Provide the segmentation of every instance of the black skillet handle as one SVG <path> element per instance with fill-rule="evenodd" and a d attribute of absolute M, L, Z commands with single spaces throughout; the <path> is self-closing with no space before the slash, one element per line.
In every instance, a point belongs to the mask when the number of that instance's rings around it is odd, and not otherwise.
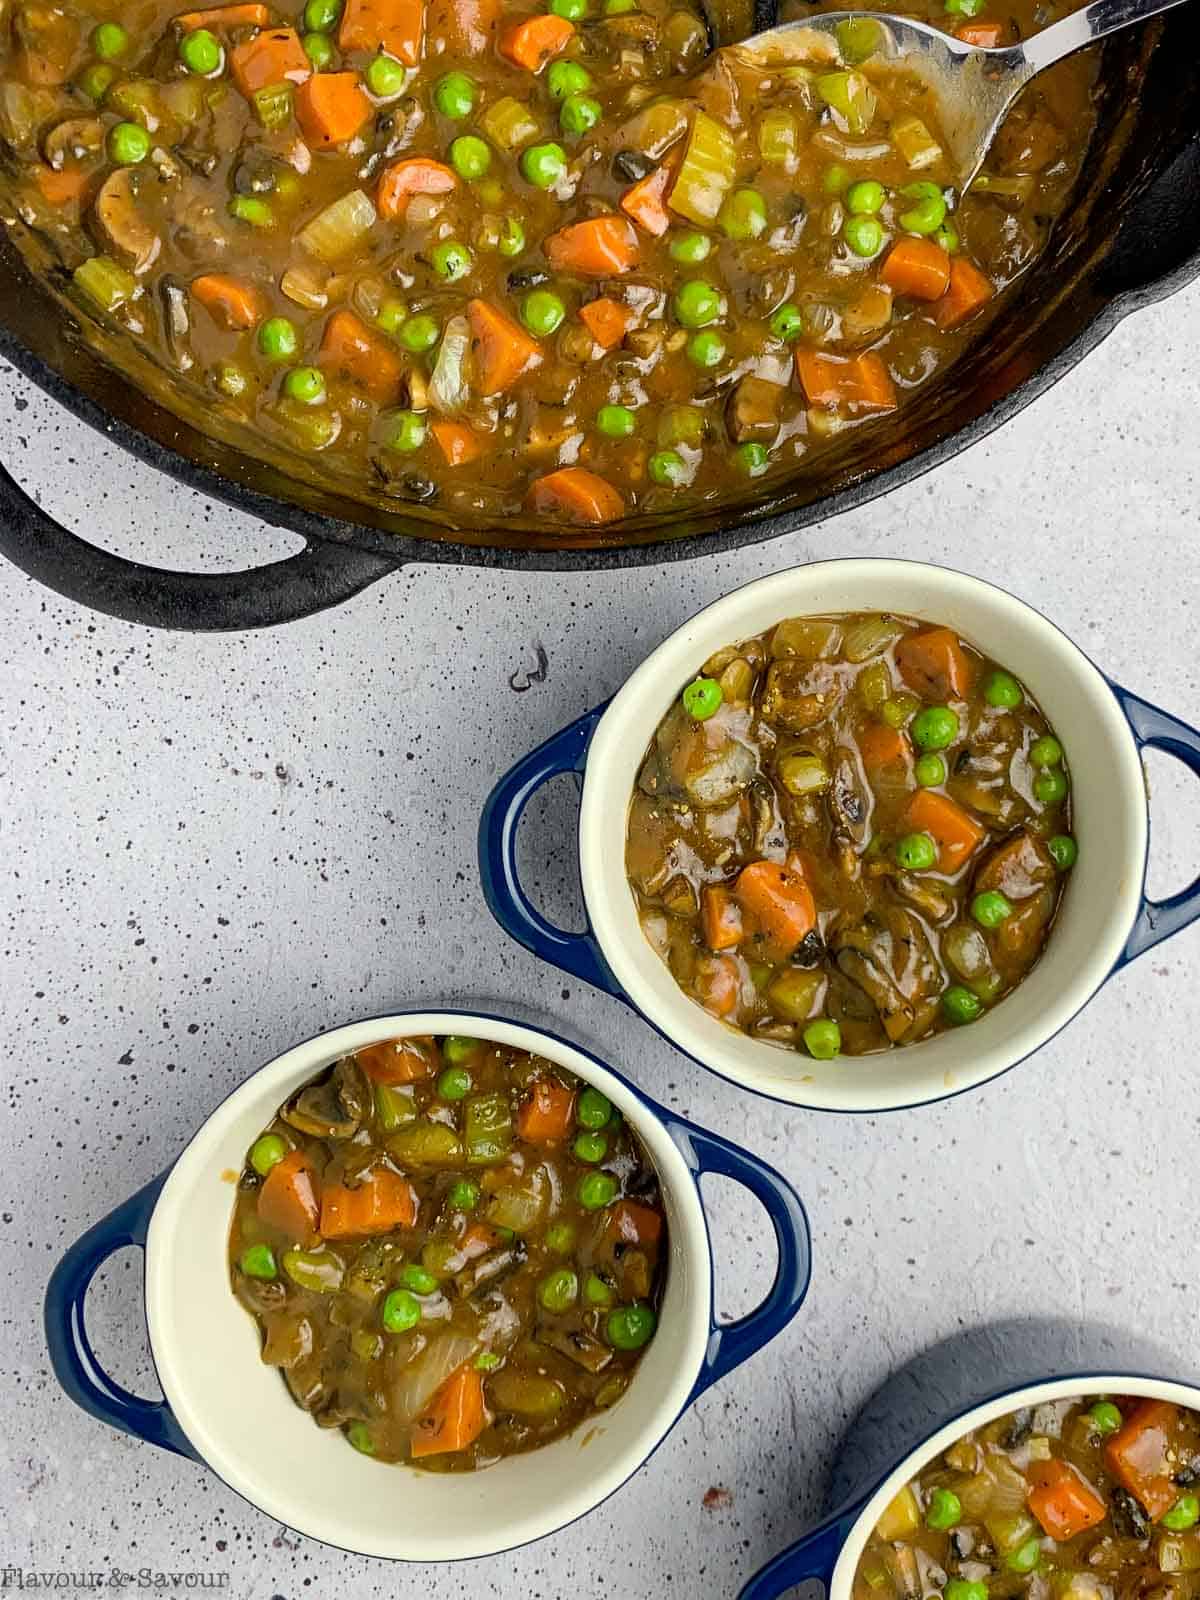
<path fill-rule="evenodd" d="M 235 572 L 189 573 L 139 564 L 101 549 L 65 529 L 32 500 L 0 464 L 0 552 L 25 573 L 68 599 L 126 621 L 158 628 L 208 632 L 252 629 L 290 622 L 343 602 L 396 569 L 397 564 L 380 556 L 322 541 L 309 541 L 300 553 L 256 568 Z"/>
<path fill-rule="evenodd" d="M 1200 273 L 1200 149 L 1200 137 L 1193 137 L 1123 218 L 1114 245 L 1099 270 L 1099 286 L 1114 299 L 1121 314 L 1136 310 L 1172 295 Z"/>

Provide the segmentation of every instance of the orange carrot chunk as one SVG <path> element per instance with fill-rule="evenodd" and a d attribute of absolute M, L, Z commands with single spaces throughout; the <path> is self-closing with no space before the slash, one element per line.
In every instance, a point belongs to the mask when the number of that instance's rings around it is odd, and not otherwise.
<path fill-rule="evenodd" d="M 552 1079 L 538 1079 L 531 1084 L 529 1095 L 523 1104 L 518 1115 L 518 1132 L 521 1139 L 536 1143 L 553 1143 L 565 1139 L 570 1132 L 574 1107 L 574 1092 Z"/>
<path fill-rule="evenodd" d="M 357 385 L 382 406 L 395 401 L 404 369 L 402 359 L 386 339 L 369 328 L 352 311 L 342 309 L 334 313 L 328 321 L 319 352 L 319 364 L 334 376 Z"/>
<path fill-rule="evenodd" d="M 702 1007 L 717 1017 L 728 1017 L 736 1011 L 740 999 L 741 977 L 737 961 L 730 955 L 714 955 L 703 959 L 698 963 L 692 990 Z"/>
<path fill-rule="evenodd" d="M 887 256 L 880 274 L 882 282 L 898 294 L 930 302 L 940 300 L 949 287 L 951 260 L 948 252 L 930 239 L 906 236 L 897 242 Z"/>
<path fill-rule="evenodd" d="M 963 865 L 983 839 L 985 831 L 965 810 L 949 797 L 923 788 L 914 794 L 904 813 L 904 825 L 907 831 L 928 833 L 938 847 L 938 868 L 943 874 L 953 874 Z"/>
<path fill-rule="evenodd" d="M 372 114 L 372 104 L 363 89 L 358 74 L 354 72 L 323 73 L 311 76 L 297 91 L 295 106 L 297 119 L 308 143 L 315 148 L 330 149 L 355 137 Z"/>
<path fill-rule="evenodd" d="M 176 25 L 189 32 L 202 28 L 214 29 L 253 26 L 266 29 L 270 21 L 270 12 L 266 4 L 246 3 L 193 11 L 175 17 Z"/>
<path fill-rule="evenodd" d="M 424 24 L 424 0 L 346 0 L 339 31 L 338 42 L 342 51 L 381 51 L 394 57 L 407 66 L 414 67 L 420 63 Z"/>
<path fill-rule="evenodd" d="M 850 359 L 827 356 L 811 349 L 797 348 L 795 360 L 797 375 L 809 404 L 813 406 L 846 409 L 857 412 L 880 412 L 894 409 L 897 403 L 894 385 L 881 358 L 870 350 Z"/>
<path fill-rule="evenodd" d="M 485 441 L 468 425 L 446 420 L 439 420 L 431 423 L 430 430 L 448 465 L 459 466 L 467 464 L 479 458 L 485 452 Z"/>
<path fill-rule="evenodd" d="M 39 163 L 35 171 L 36 182 L 43 197 L 49 205 L 61 208 L 82 201 L 91 181 L 91 174 L 76 168 L 56 169 Z"/>
<path fill-rule="evenodd" d="M 604 1240 L 642 1247 L 657 1245 L 662 1234 L 663 1216 L 652 1207 L 624 1198 L 612 1207 L 604 1231 Z"/>
<path fill-rule="evenodd" d="M 993 284 L 973 263 L 962 256 L 952 258 L 948 290 L 937 306 L 934 318 L 943 329 L 956 327 L 978 312 L 994 296 Z"/>
<path fill-rule="evenodd" d="M 418 194 L 433 195 L 449 193 L 458 186 L 458 179 L 452 168 L 441 162 L 427 157 L 414 157 L 395 162 L 385 169 L 380 179 L 377 192 L 377 210 L 384 219 L 394 220 L 403 216 L 412 197 Z"/>
<path fill-rule="evenodd" d="M 625 513 L 624 501 L 617 489 L 605 479 L 583 468 L 572 467 L 561 469 L 536 480 L 530 488 L 526 501 L 528 509 L 537 514 L 557 517 L 567 522 L 583 525 L 604 523 L 616 520 Z"/>
<path fill-rule="evenodd" d="M 440 47 L 442 53 L 449 56 L 474 58 L 484 55 L 490 47 L 502 10 L 502 0 L 432 0 L 427 21 L 427 35 L 433 51 Z"/>
<path fill-rule="evenodd" d="M 300 1243 L 311 1243 L 316 1237 L 320 1210 L 317 1194 L 315 1174 L 306 1156 L 301 1151 L 292 1151 L 270 1169 L 259 1191 L 256 1212 L 262 1221 Z"/>
<path fill-rule="evenodd" d="M 998 22 L 974 21 L 961 24 L 955 31 L 954 36 L 962 42 L 981 48 L 998 48 L 1004 41 L 1004 26 Z"/>
<path fill-rule="evenodd" d="M 1032 1462 L 1028 1474 L 1034 1485 L 1028 1496 L 1028 1507 L 1049 1536 L 1060 1542 L 1068 1541 L 1103 1521 L 1107 1514 L 1107 1507 L 1104 1501 L 1071 1465 L 1059 1459 Z"/>
<path fill-rule="evenodd" d="M 635 223 L 654 236 L 662 236 L 670 225 L 670 215 L 666 207 L 665 198 L 674 178 L 676 164 L 664 162 L 625 192 L 620 201 L 621 208 Z"/>
<path fill-rule="evenodd" d="M 541 347 L 518 324 L 494 307 L 478 298 L 468 302 L 467 313 L 471 331 L 476 380 L 481 394 L 487 397 L 503 392 L 512 386 L 522 374 L 541 361 Z"/>
<path fill-rule="evenodd" d="M 499 43 L 499 53 L 516 66 L 537 74 L 549 61 L 562 52 L 574 36 L 575 30 L 571 21 L 548 13 L 531 16 L 515 24 L 504 32 Z"/>
<path fill-rule="evenodd" d="M 902 678 L 921 697 L 941 700 L 966 698 L 970 692 L 972 677 L 970 663 L 953 631 L 945 628 L 923 630 L 902 640 L 896 650 L 896 662 Z"/>
<path fill-rule="evenodd" d="M 261 31 L 250 39 L 234 47 L 230 52 L 230 67 L 238 88 L 248 100 L 259 91 L 285 82 L 302 83 L 311 75 L 311 64 L 294 29 L 285 27 Z"/>
<path fill-rule="evenodd" d="M 761 859 L 745 867 L 737 878 L 734 892 L 743 910 L 752 920 L 758 930 L 785 956 L 790 955 L 816 925 L 816 910 L 813 895 L 803 877 L 782 863 Z"/>
<path fill-rule="evenodd" d="M 727 886 L 710 884 L 701 888 L 700 903 L 702 926 L 705 942 L 711 950 L 718 951 L 734 948 L 741 942 L 744 932 L 741 908 Z"/>
<path fill-rule="evenodd" d="M 385 1233 L 397 1228 L 411 1228 L 416 1222 L 419 1203 L 414 1189 L 408 1180 L 386 1168 L 376 1169 L 363 1183 L 354 1188 L 339 1184 L 326 1186 L 322 1192 L 319 1231 L 323 1238 L 341 1238 Z"/>
<path fill-rule="evenodd" d="M 265 294 L 255 286 L 230 275 L 214 273 L 202 275 L 192 281 L 191 292 L 221 328 L 232 331 L 250 329 L 266 316 L 269 306 Z"/>
<path fill-rule="evenodd" d="M 628 221 L 614 212 L 570 225 L 547 237 L 542 246 L 546 257 L 554 271 L 581 277 L 607 277 L 627 273 L 638 264 L 640 253 L 636 232 Z"/>
<path fill-rule="evenodd" d="M 440 1065 L 439 1053 L 432 1037 L 416 1036 L 405 1039 L 389 1040 L 365 1048 L 357 1052 L 355 1059 L 371 1081 L 388 1085 L 402 1084 L 418 1081 L 430 1076 Z"/>
<path fill-rule="evenodd" d="M 411 1454 L 414 1459 L 465 1449 L 479 1436 L 487 1422 L 481 1375 L 470 1364 L 465 1364 L 454 1372 L 436 1392 L 428 1408 L 414 1423 L 411 1441 Z"/>
<path fill-rule="evenodd" d="M 594 342 L 606 351 L 621 344 L 628 327 L 629 315 L 627 308 L 611 298 L 603 297 L 581 306 L 579 313 L 580 319 L 591 334 Z"/>
<path fill-rule="evenodd" d="M 903 733 L 882 723 L 868 725 L 859 738 L 859 747 L 866 770 L 872 774 L 893 765 L 905 765 L 911 752 L 909 742 Z"/>
<path fill-rule="evenodd" d="M 1165 1401 L 1147 1400 L 1135 1407 L 1120 1430 L 1110 1438 L 1105 1448 L 1105 1461 L 1109 1470 L 1121 1485 L 1139 1501 L 1151 1519 L 1157 1520 L 1170 1510 L 1179 1495 L 1173 1480 L 1169 1454 L 1171 1441 L 1178 1419 L 1178 1407 Z"/>

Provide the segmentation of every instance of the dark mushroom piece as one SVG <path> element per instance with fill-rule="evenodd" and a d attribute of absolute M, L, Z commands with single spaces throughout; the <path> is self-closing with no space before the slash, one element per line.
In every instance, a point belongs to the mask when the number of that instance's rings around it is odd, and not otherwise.
<path fill-rule="evenodd" d="M 146 178 L 144 170 L 124 166 L 111 173 L 100 189 L 93 208 L 94 220 L 108 247 L 137 274 L 145 273 L 154 263 L 162 248 L 161 235 L 146 219 L 139 206 L 140 192 Z"/>
<path fill-rule="evenodd" d="M 740 379 L 728 396 L 725 409 L 726 430 L 734 443 L 753 441 L 772 443 L 778 433 L 785 390 L 779 385 L 754 376 L 747 376 Z"/>
<path fill-rule="evenodd" d="M 77 165 L 101 153 L 104 141 L 104 125 L 98 117 L 69 118 L 57 124 L 48 132 L 43 142 L 43 154 L 48 165 L 56 170 L 62 170 L 68 163 Z"/>
<path fill-rule="evenodd" d="M 610 1349 L 586 1330 L 581 1328 L 542 1328 L 538 1334 L 538 1341 L 565 1356 L 575 1364 L 594 1374 L 602 1371 L 611 1363 L 612 1353 Z"/>
<path fill-rule="evenodd" d="M 925 929 L 913 914 L 898 906 L 885 908 L 856 925 L 837 929 L 829 944 L 840 972 L 867 995 L 874 1005 L 886 1034 L 893 1043 L 920 1037 L 933 1021 L 941 985 L 940 970 Z"/>
<path fill-rule="evenodd" d="M 357 1132 L 370 1104 L 370 1092 L 365 1075 L 352 1057 L 341 1059 L 322 1082 L 304 1087 L 282 1114 L 284 1121 L 301 1132 L 322 1139 L 347 1139 Z"/>
<path fill-rule="evenodd" d="M 188 293 L 178 280 L 170 276 L 164 276 L 158 287 L 164 341 L 171 359 L 181 372 L 187 372 L 195 363 L 188 342 L 191 326 Z"/>

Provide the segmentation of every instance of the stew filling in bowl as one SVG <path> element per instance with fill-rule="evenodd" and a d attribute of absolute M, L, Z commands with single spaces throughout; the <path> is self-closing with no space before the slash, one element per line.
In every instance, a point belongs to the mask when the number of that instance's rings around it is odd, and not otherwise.
<path fill-rule="evenodd" d="M 879 1519 L 864 1548 L 854 1576 L 852 1600 L 903 1600 L 937 1592 L 946 1600 L 1008 1600 L 1020 1596 L 1035 1600 L 1115 1600 L 1118 1596 L 1155 1595 L 1164 1600 L 1185 1600 L 1197 1592 L 1200 1563 L 1200 1416 L 1166 1400 L 1114 1397 L 1069 1399 L 1024 1408 L 962 1437 L 899 1491 Z"/>
<path fill-rule="evenodd" d="M 546 1059 L 478 1039 L 451 1037 L 390 1040 L 343 1058 L 292 1097 L 249 1150 L 238 1190 L 229 1247 L 233 1292 L 260 1324 L 263 1361 L 279 1368 L 293 1397 L 321 1427 L 342 1429 L 351 1445 L 368 1455 L 445 1471 L 475 1469 L 555 1440 L 619 1400 L 655 1330 L 666 1251 L 665 1224 L 657 1178 L 637 1139 L 604 1095 Z"/>
<path fill-rule="evenodd" d="M 118 331 L 156 360 L 165 390 L 240 430 L 257 453 L 365 498 L 433 504 L 446 518 L 594 524 L 749 494 L 752 480 L 786 476 L 848 424 L 869 426 L 937 376 L 982 327 L 996 298 L 1039 254 L 1077 176 L 1092 122 L 1088 65 L 1070 62 L 1026 95 L 999 138 L 992 163 L 960 205 L 932 107 L 910 82 L 874 63 L 870 24 L 772 65 L 734 50 L 704 65 L 708 34 L 697 10 L 666 0 L 552 0 L 546 13 L 507 9 L 491 0 L 310 0 L 302 7 L 241 3 L 183 12 L 158 0 L 54 5 L 18 0 L 0 24 L 0 136 L 8 158 L 1 192 L 62 266 L 69 296 L 111 354 Z M 947 0 L 915 11 L 982 44 L 1008 42 L 1037 28 L 1032 0 L 989 11 L 983 0 Z"/>
<path fill-rule="evenodd" d="M 643 931 L 684 992 L 716 1017 L 749 1034 L 824 1059 L 905 1045 L 974 1020 L 1022 982 L 1046 944 L 1077 847 L 1071 833 L 1070 778 L 1063 747 L 1020 681 L 947 628 L 890 614 L 796 617 L 712 655 L 660 724 L 643 762 L 627 818 L 626 867 Z"/>

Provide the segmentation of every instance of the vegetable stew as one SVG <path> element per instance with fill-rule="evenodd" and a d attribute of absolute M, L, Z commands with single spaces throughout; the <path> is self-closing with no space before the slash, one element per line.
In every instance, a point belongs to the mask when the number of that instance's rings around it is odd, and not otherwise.
<path fill-rule="evenodd" d="M 961 1438 L 900 1491 L 882 1514 L 858 1562 L 852 1600 L 912 1600 L 915 1596 L 939 1594 L 946 1600 L 1014 1600 L 1072 1596 L 1084 1600 L 1154 1594 L 1162 1600 L 1188 1600 L 1200 1588 L 1200 1416 L 1168 1402 L 1119 1396 L 1066 1400 L 1023 1409 Z"/>
<path fill-rule="evenodd" d="M 163 395 L 292 472 L 377 502 L 430 506 L 449 527 L 486 519 L 571 528 L 757 493 L 756 483 L 786 476 L 851 424 L 869 430 L 931 381 L 985 325 L 998 296 L 1037 256 L 1077 174 L 1091 124 L 1087 65 L 1070 62 L 1022 100 L 968 198 L 959 196 L 926 92 L 873 60 L 871 25 L 851 24 L 836 44 L 798 35 L 786 59 L 768 64 L 737 48 L 707 60 L 708 31 L 693 0 L 551 0 L 543 13 L 490 0 L 253 0 L 188 11 L 161 0 L 15 0 L 0 20 L 0 187 L 110 359 L 130 340 L 155 363 Z M 917 0 L 914 11 L 981 43 L 1006 42 L 1035 29 L 1034 0 L 988 9 L 985 0 Z"/>
<path fill-rule="evenodd" d="M 760 636 L 716 651 L 662 719 L 642 765 L 627 819 L 626 868 L 644 932 L 685 993 L 717 1018 L 756 1037 L 824 1059 L 911 1044 L 945 1028 L 970 1023 L 1022 982 L 1050 937 L 1065 875 L 1077 857 L 1070 816 L 1070 777 L 1063 748 L 1020 681 L 945 628 L 890 614 L 791 617 Z"/>
<path fill-rule="evenodd" d="M 260 1325 L 263 1361 L 279 1369 L 292 1396 L 323 1427 L 341 1429 L 354 1448 L 385 1461 L 408 1461 L 436 1470 L 471 1470 L 549 1442 L 618 1401 L 655 1331 L 667 1255 L 666 1224 L 655 1174 L 633 1133 L 603 1094 L 548 1061 L 484 1041 L 454 1037 L 393 1039 L 343 1059 L 291 1098 L 246 1154 L 229 1239 L 233 1292 Z"/>

